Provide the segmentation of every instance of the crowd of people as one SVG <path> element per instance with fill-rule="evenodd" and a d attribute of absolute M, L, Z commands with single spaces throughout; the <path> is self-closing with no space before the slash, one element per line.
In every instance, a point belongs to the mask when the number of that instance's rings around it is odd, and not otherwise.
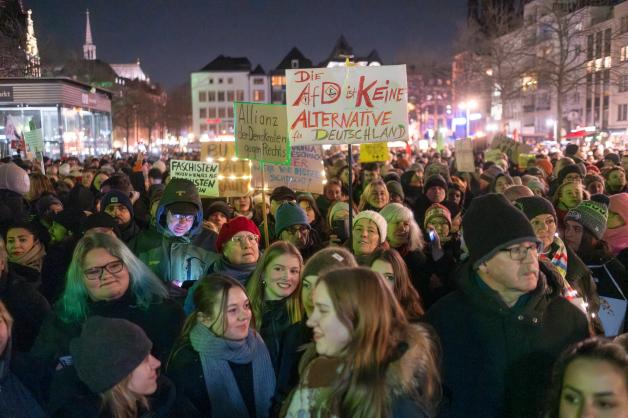
<path fill-rule="evenodd" d="M 361 163 L 336 147 L 326 151 L 324 192 L 320 195 L 294 191 L 285 184 L 269 192 L 226 198 L 203 198 L 192 181 L 169 176 L 167 158 L 136 156 L 46 160 L 43 167 L 18 157 L 1 160 L 0 174 L 0 417 L 251 417 L 371 417 L 376 418 L 451 417 L 628 417 L 628 212 L 628 153 L 571 143 L 561 151 L 535 148 L 536 155 L 519 167 L 504 153 L 475 153 L 475 173 L 459 172 L 452 151 L 393 150 L 387 163 Z"/>

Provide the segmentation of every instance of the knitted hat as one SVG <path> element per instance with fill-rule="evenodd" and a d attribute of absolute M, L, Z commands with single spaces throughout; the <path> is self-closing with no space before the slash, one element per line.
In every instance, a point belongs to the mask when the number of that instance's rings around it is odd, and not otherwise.
<path fill-rule="evenodd" d="M 102 393 L 119 383 L 135 369 L 148 355 L 152 348 L 152 343 L 141 328 L 132 322 L 122 319 L 91 316 L 84 322 L 80 337 L 72 339 L 70 343 L 70 352 L 78 376 L 89 388 L 95 394 Z"/>
<path fill-rule="evenodd" d="M 71 166 L 67 163 L 63 163 L 65 164 L 61 164 L 58 171 L 60 176 L 68 176 L 70 173 Z"/>
<path fill-rule="evenodd" d="M 618 165 L 620 164 L 620 158 L 618 154 L 614 153 L 609 153 L 605 155 L 604 160 L 608 160 L 612 162 L 613 164 Z"/>
<path fill-rule="evenodd" d="M 565 222 L 569 220 L 575 221 L 579 223 L 589 231 L 594 236 L 598 239 L 602 239 L 607 227 L 608 213 L 608 204 L 592 200 L 582 201 L 582 202 L 574 208 L 568 211 L 568 212 L 564 219 Z M 598 196 L 597 200 L 602 200 Z M 607 197 L 605 201 L 609 202 Z"/>
<path fill-rule="evenodd" d="M 497 175 L 503 173 L 503 171 L 499 166 L 495 165 L 492 165 L 485 170 L 484 170 L 480 177 L 484 180 L 490 183 L 493 182 Z"/>
<path fill-rule="evenodd" d="M 574 156 L 579 150 L 579 145 L 570 143 L 570 144 L 567 145 L 565 149 L 565 155 L 568 156 Z"/>
<path fill-rule="evenodd" d="M 540 168 L 544 171 L 546 177 L 548 177 L 552 174 L 553 170 L 553 166 L 550 160 L 546 159 L 542 158 L 544 159 L 537 159 L 536 162 L 536 166 Z"/>
<path fill-rule="evenodd" d="M 208 207 L 207 212 L 207 216 L 208 216 L 214 213 L 219 212 L 223 214 L 228 219 L 232 218 L 232 213 L 231 209 L 227 203 L 223 201 L 215 201 Z"/>
<path fill-rule="evenodd" d="M 196 215 L 199 211 L 198 207 L 194 204 L 189 202 L 175 202 L 165 207 L 167 210 L 173 214 L 188 215 Z"/>
<path fill-rule="evenodd" d="M 110 228 L 117 232 L 117 226 L 115 218 L 104 212 L 97 212 L 83 219 L 81 225 L 81 232 L 84 233 L 93 228 Z"/>
<path fill-rule="evenodd" d="M 605 182 L 603 177 L 599 175 L 595 174 L 587 174 L 584 178 L 584 184 L 586 188 L 588 188 L 590 184 L 594 183 L 595 182 L 600 182 L 603 186 Z"/>
<path fill-rule="evenodd" d="M 539 242 L 529 221 L 523 213 L 507 201 L 502 194 L 490 193 L 473 199 L 462 220 L 463 237 L 469 251 L 469 259 L 474 269 L 484 262 L 490 259 L 500 250 L 519 243 L 528 241 L 533 242 Z"/>
<path fill-rule="evenodd" d="M 36 206 L 36 211 L 39 217 L 43 215 L 49 210 L 51 205 L 55 204 L 62 205 L 62 203 L 55 195 L 49 194 L 45 194 L 40 197 L 37 201 Z"/>
<path fill-rule="evenodd" d="M 430 176 L 426 179 L 426 180 L 424 184 L 424 192 L 426 192 L 432 187 L 437 186 L 442 188 L 447 191 L 447 183 L 443 176 L 439 174 L 435 174 Z"/>
<path fill-rule="evenodd" d="M 296 195 L 294 191 L 288 187 L 284 186 L 279 186 L 274 189 L 270 196 L 270 200 L 281 201 L 291 201 L 296 200 Z"/>
<path fill-rule="evenodd" d="M 108 205 L 118 203 L 124 205 L 129 211 L 132 217 L 134 213 L 132 204 L 128 195 L 120 190 L 114 189 L 106 194 L 102 197 L 100 203 L 101 211 L 104 211 Z"/>
<path fill-rule="evenodd" d="M 337 201 L 329 208 L 327 217 L 329 225 L 333 219 L 334 215 L 338 212 L 343 210 L 349 212 L 349 206 L 347 202 Z"/>
<path fill-rule="evenodd" d="M 519 199 L 524 197 L 533 196 L 534 192 L 527 186 L 521 185 L 512 185 L 503 191 L 503 195 L 507 198 L 508 201 L 513 202 Z"/>
<path fill-rule="evenodd" d="M 555 221 L 557 220 L 557 216 L 554 207 L 550 201 L 542 197 L 538 196 L 533 196 L 529 197 L 523 197 L 515 201 L 514 205 L 522 211 L 529 220 L 531 220 L 537 216 L 540 215 L 548 214 L 552 215 Z"/>
<path fill-rule="evenodd" d="M 54 216 L 53 221 L 61 225 L 71 232 L 76 235 L 80 234 L 81 230 L 81 223 L 85 217 L 85 213 L 81 210 L 73 208 L 65 208 L 64 210 L 58 213 Z"/>
<path fill-rule="evenodd" d="M 22 195 L 28 193 L 30 189 L 30 179 L 27 172 L 11 161 L 10 163 L 0 165 L 0 189 L 6 189 Z"/>
<path fill-rule="evenodd" d="M 562 184 L 565 178 L 568 174 L 575 173 L 579 175 L 581 176 L 579 177 L 584 177 L 584 172 L 582 171 L 580 166 L 576 164 L 570 164 L 563 167 L 558 174 L 558 184 Z"/>
<path fill-rule="evenodd" d="M 161 160 L 158 160 L 153 163 L 152 168 L 156 168 L 160 170 L 162 174 L 166 171 L 167 168 L 165 163 Z"/>
<path fill-rule="evenodd" d="M 216 248 L 219 253 L 221 253 L 225 244 L 236 234 L 243 231 L 246 231 L 258 236 L 258 239 L 261 239 L 261 234 L 254 222 L 243 216 L 237 216 L 222 226 L 216 241 Z"/>
<path fill-rule="evenodd" d="M 387 235 L 387 223 L 385 219 L 378 213 L 374 211 L 369 210 L 365 210 L 358 213 L 353 219 L 353 223 L 352 228 L 354 228 L 357 222 L 361 219 L 366 219 L 370 220 L 376 224 L 378 229 L 379 234 L 380 244 L 384 243 L 386 239 Z"/>
<path fill-rule="evenodd" d="M 399 181 L 391 180 L 386 183 L 386 186 L 390 195 L 396 195 L 400 197 L 403 201 L 405 199 L 405 195 L 401 184 Z"/>
<path fill-rule="evenodd" d="M 284 202 L 277 209 L 275 217 L 275 236 L 279 236 L 281 232 L 293 225 L 302 225 L 310 227 L 308 221 L 306 212 L 297 204 L 293 202 Z"/>
<path fill-rule="evenodd" d="M 433 218 L 440 217 L 444 218 L 448 223 L 451 228 L 451 213 L 449 209 L 445 206 L 439 203 L 435 203 L 428 207 L 425 213 L 424 223 L 424 227 L 428 227 L 427 226 Z"/>

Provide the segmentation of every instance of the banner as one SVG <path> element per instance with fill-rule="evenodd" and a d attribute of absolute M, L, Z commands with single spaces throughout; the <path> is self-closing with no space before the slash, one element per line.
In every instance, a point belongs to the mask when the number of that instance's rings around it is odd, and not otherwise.
<path fill-rule="evenodd" d="M 170 160 L 170 169 L 171 177 L 185 179 L 192 181 L 196 186 L 201 196 L 214 197 L 219 196 L 219 188 L 218 184 L 219 174 L 219 167 L 218 163 L 209 163 L 196 161 L 180 160 Z"/>
<path fill-rule="evenodd" d="M 292 146 L 308 144 L 353 144 L 375 142 L 408 141 L 407 98 L 407 81 L 405 64 L 392 66 L 374 66 L 370 67 L 354 66 L 314 69 L 286 69 L 286 93 L 288 129 Z"/>
<path fill-rule="evenodd" d="M 473 149 L 473 143 L 471 139 L 463 139 L 455 141 L 455 161 L 457 170 L 461 172 L 468 172 L 472 173 L 475 172 L 475 167 Z"/>
<path fill-rule="evenodd" d="M 236 153 L 238 157 L 269 163 L 289 163 L 290 154 L 287 127 L 286 109 L 285 105 L 254 103 L 234 102 L 235 126 L 235 137 Z"/>
<path fill-rule="evenodd" d="M 234 197 L 245 196 L 250 192 L 251 182 L 251 161 L 246 159 L 241 159 L 235 156 L 235 142 L 208 142 L 201 145 L 201 160 L 205 162 L 217 162 L 219 167 L 219 192 L 218 196 L 223 197 Z"/>
<path fill-rule="evenodd" d="M 293 146 L 291 149 L 291 162 L 289 166 L 285 165 L 264 164 L 265 185 L 270 191 L 279 186 L 286 186 L 296 191 L 323 194 L 323 181 L 325 177 L 323 171 L 322 153 L 319 146 Z M 256 188 L 261 188 L 261 172 L 259 164 L 255 164 L 253 171 L 253 186 Z"/>
<path fill-rule="evenodd" d="M 361 163 L 376 162 L 382 162 L 390 160 L 391 156 L 388 148 L 388 144 L 384 142 L 380 143 L 374 143 L 360 144 L 360 159 L 359 159 Z"/>

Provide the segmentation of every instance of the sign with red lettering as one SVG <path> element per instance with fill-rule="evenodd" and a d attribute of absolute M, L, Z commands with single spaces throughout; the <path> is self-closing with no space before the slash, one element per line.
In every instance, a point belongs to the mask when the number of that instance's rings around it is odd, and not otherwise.
<path fill-rule="evenodd" d="M 408 140 L 407 101 L 407 81 L 405 65 L 363 67 L 359 66 L 337 67 L 331 68 L 286 70 L 286 96 L 289 134 L 292 145 L 317 144 L 351 144 Z"/>
<path fill-rule="evenodd" d="M 296 191 L 307 192 L 318 194 L 323 194 L 323 189 L 324 171 L 321 147 L 309 145 L 310 146 L 300 146 L 291 148 L 291 158 L 290 165 L 268 164 L 264 164 L 265 182 L 264 186 L 271 190 L 280 186 L 287 186 Z M 261 178 L 261 172 L 259 164 L 254 164 L 252 172 L 252 186 L 259 189 L 262 187 Z"/>

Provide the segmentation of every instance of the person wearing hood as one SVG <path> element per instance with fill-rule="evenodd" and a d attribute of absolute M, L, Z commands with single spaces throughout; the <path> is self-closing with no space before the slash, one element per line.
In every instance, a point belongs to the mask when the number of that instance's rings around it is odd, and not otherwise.
<path fill-rule="evenodd" d="M 302 193 L 297 196 L 297 203 L 306 213 L 308 221 L 313 233 L 317 235 L 316 240 L 319 243 L 327 240 L 329 235 L 325 219 L 320 210 L 312 194 L 308 193 Z"/>
<path fill-rule="evenodd" d="M 411 204 L 422 194 L 424 174 L 424 170 L 421 164 L 416 163 L 410 166 L 410 168 L 403 173 L 400 178 L 400 182 L 403 188 L 405 199 Z"/>
<path fill-rule="evenodd" d="M 11 225 L 5 235 L 5 239 L 10 269 L 33 285 L 38 289 L 41 285 L 41 272 L 46 252 L 45 244 L 47 240 L 47 233 L 36 224 L 24 222 L 19 222 Z"/>
<path fill-rule="evenodd" d="M 0 416 L 5 417 L 44 418 L 46 414 L 33 395 L 13 370 L 12 359 L 12 343 L 13 319 L 11 315 L 1 300 L 0 302 Z"/>
<path fill-rule="evenodd" d="M 505 189 L 514 184 L 514 182 L 512 178 L 509 174 L 505 173 L 499 173 L 494 179 L 491 184 L 489 190 L 490 193 L 503 193 Z"/>
<path fill-rule="evenodd" d="M 191 240 L 201 230 L 203 218 L 203 210 L 200 197 L 196 187 L 190 180 L 174 178 L 167 184 L 155 215 L 155 226 L 162 238 L 158 241 L 148 242 L 143 239 L 143 245 L 137 246 L 135 250 L 139 258 L 164 282 L 173 282 L 179 285 L 186 281 L 195 281 L 201 278 L 207 273 L 212 255 L 209 251 L 193 244 Z"/>
<path fill-rule="evenodd" d="M 193 238 L 192 243 L 210 252 L 216 252 L 216 242 L 218 234 L 223 225 L 229 221 L 234 216 L 231 208 L 226 202 L 219 200 L 210 204 L 206 211 L 206 219 L 202 222 L 202 227 L 197 235 Z"/>
<path fill-rule="evenodd" d="M 418 197 L 413 206 L 414 215 L 418 224 L 423 224 L 426 210 L 434 203 L 442 203 L 447 197 L 447 191 L 448 187 L 447 182 L 443 176 L 439 174 L 433 174 L 426 179 L 423 189 L 423 194 Z"/>
<path fill-rule="evenodd" d="M 628 193 L 620 193 L 609 197 L 609 211 L 606 231 L 603 238 L 608 244 L 614 256 L 618 258 L 627 269 L 628 267 Z"/>
<path fill-rule="evenodd" d="M 120 239 L 124 242 L 128 244 L 139 234 L 140 228 L 134 220 L 134 212 L 133 205 L 129 196 L 125 193 L 119 190 L 114 189 L 105 194 L 100 201 L 100 210 L 112 216 L 116 221 L 120 234 Z"/>
<path fill-rule="evenodd" d="M 236 280 L 245 286 L 256 268 L 260 255 L 259 245 L 261 238 L 261 233 L 255 224 L 244 216 L 237 216 L 224 225 L 218 235 L 216 246 L 217 252 L 209 264 L 207 274 L 220 273 L 227 275 Z M 184 305 L 184 310 L 188 315 L 195 309 L 194 300 L 194 293 L 196 289 L 205 278 L 195 282 L 189 290 Z"/>
<path fill-rule="evenodd" d="M 10 163 L 0 164 L 0 227 L 8 227 L 11 223 L 26 220 L 30 212 L 29 205 L 25 197 L 30 190 L 30 179 L 27 172 L 11 161 Z"/>

